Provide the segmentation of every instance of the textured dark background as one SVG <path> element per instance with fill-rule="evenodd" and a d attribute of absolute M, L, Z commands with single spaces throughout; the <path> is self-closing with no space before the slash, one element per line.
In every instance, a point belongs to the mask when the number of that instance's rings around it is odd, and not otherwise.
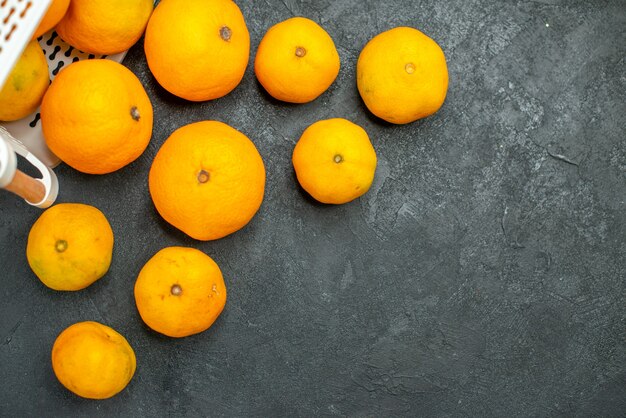
<path fill-rule="evenodd" d="M 116 236 L 113 265 L 107 276 L 81 293 L 60 293 L 45 288 L 30 271 L 24 255 L 28 230 L 40 213 L 7 193 L 0 193 L 1 292 L 0 413 L 6 416 L 42 415 L 373 416 L 625 416 L 626 404 L 626 1 L 334 1 L 239 1 L 252 35 L 252 58 L 262 34 L 273 24 L 297 14 L 320 22 L 334 38 L 342 60 L 342 71 L 333 87 L 314 103 L 297 106 L 275 103 L 259 88 L 250 65 L 243 82 L 231 95 L 210 103 L 192 104 L 173 98 L 158 86 L 147 68 L 141 42 L 131 50 L 125 62 L 142 80 L 155 106 L 155 127 L 151 145 L 139 160 L 118 172 L 103 177 L 83 175 L 63 165 L 56 170 L 61 182 L 60 201 L 94 204 L 108 216 Z M 162 222 L 152 206 L 147 187 L 148 168 L 159 146 L 178 126 L 203 119 L 224 120 L 253 139 L 265 160 L 268 175 L 266 197 L 260 212 L 244 230 L 216 242 L 196 242 Z M 450 86 L 446 103 L 435 116 L 407 126 L 389 126 L 368 114 L 355 87 L 355 63 L 360 50 L 374 34 L 399 25 L 417 26 L 442 46 L 449 64 Z M 194 246 L 206 252 L 220 264 L 230 293 L 225 311 L 209 332 L 179 340 L 162 337 L 144 327 L 136 311 L 132 290 L 138 271 L 155 252 L 168 245 Z M 295 142 L 310 123 L 329 117 L 346 117 L 367 129 L 380 159 L 375 182 L 367 195 L 345 206 L 324 206 L 312 202 L 298 187 L 289 161 Z M 136 351 L 139 369 L 128 387 L 114 399 L 98 402 L 80 399 L 64 389 L 54 378 L 49 359 L 51 346 L 59 331 L 82 319 L 102 321 L 124 334 Z"/>

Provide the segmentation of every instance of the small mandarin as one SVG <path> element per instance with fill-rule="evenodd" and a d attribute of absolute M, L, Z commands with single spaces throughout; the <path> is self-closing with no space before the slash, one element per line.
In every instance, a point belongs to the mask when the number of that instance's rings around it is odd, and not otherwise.
<path fill-rule="evenodd" d="M 445 99 L 448 85 L 448 73 L 444 53 L 436 42 L 418 30 L 406 27 L 399 27 L 382 33 L 373 38 L 362 50 L 357 63 L 357 83 L 359 92 L 368 109 L 375 115 L 391 123 L 398 124 L 406 124 L 433 114 L 441 107 Z"/>
<path fill-rule="evenodd" d="M 203 332 L 211 326 L 223 310 L 226 302 L 226 289 L 220 268 L 209 256 L 196 249 L 180 247 L 169 247 L 161 250 L 150 259 L 141 270 L 134 287 L 136 306 L 143 321 L 152 329 L 167 336 L 179 338 Z"/>
<path fill-rule="evenodd" d="M 113 232 L 104 214 L 95 207 L 81 204 L 61 203 L 46 210 L 33 225 L 29 233 L 26 252 L 29 265 L 38 278 L 48 287 L 55 290 L 75 291 L 85 288 L 106 274 L 111 263 L 114 240 Z"/>
<path fill-rule="evenodd" d="M 14 121 L 25 117 L 35 111 L 40 104 L 49 85 L 49 71 L 47 61 L 42 49 L 36 40 L 29 42 L 24 51 L 9 75 L 4 85 L 0 91 L 0 121 Z"/>
<path fill-rule="evenodd" d="M 71 0 L 67 11 L 56 27 L 56 31 L 65 42 L 82 51 L 93 54 L 108 55 L 119 53 L 127 50 L 137 42 L 143 33 L 153 9 L 153 0 Z"/>
<path fill-rule="evenodd" d="M 376 154 L 367 134 L 363 128 L 345 119 L 337 118 L 315 122 L 306 129 L 297 143 L 293 152 L 292 161 L 300 185 L 314 198 L 322 203 L 335 204 L 341 204 L 349 202 L 359 197 L 368 191 L 373 181 L 377 162 Z"/>
<path fill-rule="evenodd" d="M 333 40 L 323 28 L 311 20 L 301 17 L 295 17 L 277 24 L 270 28 L 262 39 L 257 52 L 255 62 L 255 72 L 259 81 L 270 95 L 277 99 L 293 103 L 305 103 L 314 100 L 330 87 L 338 75 L 340 68 L 340 59 Z"/>
<path fill-rule="evenodd" d="M 63 331 L 57 338 L 53 346 L 51 356 L 54 373 L 61 384 L 70 391 L 81 397 L 91 399 L 107 399 L 122 391 L 128 384 L 134 375 L 136 368 L 136 358 L 132 348 L 124 337 L 113 329 L 97 322 L 87 321 L 74 324 Z"/>
<path fill-rule="evenodd" d="M 40 23 L 33 36 L 33 40 L 41 36 L 45 33 L 52 29 L 63 17 L 66 13 L 69 6 L 70 0 L 53 0 L 51 4 L 43 18 Z"/>

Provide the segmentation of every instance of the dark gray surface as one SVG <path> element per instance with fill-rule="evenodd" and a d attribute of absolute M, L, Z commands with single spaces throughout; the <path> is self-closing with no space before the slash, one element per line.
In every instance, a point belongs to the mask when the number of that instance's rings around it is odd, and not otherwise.
<path fill-rule="evenodd" d="M 374 416 L 623 416 L 626 409 L 626 146 L 626 3 L 622 1 L 322 1 L 269 0 L 240 2 L 252 36 L 252 54 L 269 25 L 299 14 L 320 21 L 336 42 L 342 61 L 341 73 L 332 88 L 314 103 L 298 106 L 278 104 L 261 91 L 250 64 L 243 83 L 231 95 L 211 103 L 191 104 L 171 97 L 156 85 L 146 66 L 141 43 L 132 49 L 125 62 L 141 79 L 155 106 L 155 131 L 150 147 L 138 161 L 117 173 L 100 177 L 83 175 L 63 165 L 56 170 L 61 182 L 60 202 L 84 202 L 100 208 L 110 220 L 116 239 L 112 269 L 103 279 L 83 292 L 65 294 L 46 289 L 32 274 L 24 257 L 28 230 L 40 213 L 7 193 L 0 193 L 1 345 L 0 414 L 7 416 L 41 415 Z M 156 151 L 170 133 L 182 124 L 205 119 L 221 120 L 244 132 L 257 144 L 268 171 L 266 198 L 259 213 L 244 230 L 216 242 L 198 243 L 163 223 L 153 208 L 147 188 L 147 173 Z M 441 111 L 429 119 L 406 126 L 389 126 L 373 118 L 362 105 L 355 86 L 355 62 L 362 47 L 376 33 L 400 25 L 416 26 L 435 39 L 446 53 L 450 75 L 449 97 Z M 135 310 L 132 288 L 140 268 L 157 250 L 170 245 L 195 246 L 212 256 L 223 270 L 230 295 L 223 315 L 207 333 L 179 340 L 162 337 L 146 329 Z M 314 204 L 298 187 L 289 161 L 295 140 L 310 123 L 328 117 L 347 117 L 366 128 L 380 157 L 376 180 L 369 193 L 353 203 L 335 207 Z M 136 351 L 139 369 L 127 389 L 111 400 L 97 402 L 80 399 L 62 388 L 53 375 L 49 360 L 51 344 L 62 329 L 82 319 L 102 321 L 124 334 Z"/>

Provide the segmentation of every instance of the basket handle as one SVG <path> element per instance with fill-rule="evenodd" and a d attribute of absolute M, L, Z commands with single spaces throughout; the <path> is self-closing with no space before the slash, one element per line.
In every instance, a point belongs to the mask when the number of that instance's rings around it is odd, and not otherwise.
<path fill-rule="evenodd" d="M 29 204 L 43 209 L 52 205 L 56 199 L 58 194 L 58 181 L 54 172 L 31 153 L 18 141 L 9 134 L 5 129 L 0 126 L 0 187 L 12 192 L 20 196 Z M 17 169 L 17 160 L 15 154 L 16 152 L 36 167 L 41 174 L 42 178 L 33 178 L 25 174 Z"/>

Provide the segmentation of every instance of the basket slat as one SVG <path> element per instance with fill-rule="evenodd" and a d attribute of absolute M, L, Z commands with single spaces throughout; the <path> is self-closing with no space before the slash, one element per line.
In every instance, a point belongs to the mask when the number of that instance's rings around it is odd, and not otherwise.
<path fill-rule="evenodd" d="M 51 0 L 0 0 L 0 87 L 4 84 L 11 70 L 21 55 L 30 40 L 51 3 Z"/>

